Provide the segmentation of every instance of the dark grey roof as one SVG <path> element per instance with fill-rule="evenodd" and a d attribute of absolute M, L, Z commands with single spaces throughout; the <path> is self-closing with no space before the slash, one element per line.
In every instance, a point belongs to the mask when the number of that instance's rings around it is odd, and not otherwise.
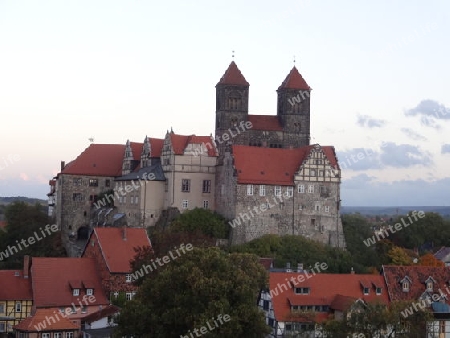
<path fill-rule="evenodd" d="M 143 180 L 164 181 L 166 180 L 161 163 L 157 162 L 151 166 L 139 169 L 137 172 L 133 172 L 129 174 L 116 178 L 115 181 L 122 181 Z"/>
<path fill-rule="evenodd" d="M 434 255 L 436 259 L 441 260 L 445 258 L 450 254 L 450 247 L 443 247 L 438 251 L 437 251 Z"/>

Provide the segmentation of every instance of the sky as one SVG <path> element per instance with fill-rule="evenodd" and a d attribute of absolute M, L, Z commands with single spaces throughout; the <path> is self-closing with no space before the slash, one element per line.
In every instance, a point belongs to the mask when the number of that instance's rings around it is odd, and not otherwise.
<path fill-rule="evenodd" d="M 249 114 L 276 114 L 276 90 L 295 64 L 311 88 L 311 142 L 335 147 L 342 170 L 341 200 L 345 206 L 448 206 L 450 202 L 450 87 L 449 45 L 450 27 L 450 2 L 443 0 L 358 1 L 354 0 L 216 1 L 95 1 L 0 0 L 0 196 L 23 196 L 45 198 L 49 190 L 48 181 L 60 171 L 60 161 L 71 161 L 90 145 L 90 137 L 97 143 L 125 144 L 127 140 L 142 142 L 146 136 L 161 138 L 172 128 L 178 134 L 210 135 L 214 133 L 215 109 L 215 86 L 233 58 L 250 85 Z"/>

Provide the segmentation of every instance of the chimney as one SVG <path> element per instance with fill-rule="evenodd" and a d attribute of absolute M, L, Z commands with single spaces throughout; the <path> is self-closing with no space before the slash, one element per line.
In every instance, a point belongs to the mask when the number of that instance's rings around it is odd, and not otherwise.
<path fill-rule="evenodd" d="M 127 239 L 127 235 L 126 224 L 123 228 L 122 234 L 123 236 L 123 240 L 126 241 Z"/>
<path fill-rule="evenodd" d="M 65 165 L 65 161 L 61 161 L 61 171 L 64 169 Z"/>
<path fill-rule="evenodd" d="M 303 272 L 303 263 L 298 263 L 297 266 L 297 272 Z"/>
<path fill-rule="evenodd" d="M 351 267 L 351 274 L 355 274 L 353 267 Z"/>
<path fill-rule="evenodd" d="M 292 272 L 292 271 L 290 267 L 290 262 L 287 262 L 286 265 L 286 272 Z"/>
<path fill-rule="evenodd" d="M 23 277 L 26 279 L 28 278 L 30 265 L 30 256 L 28 255 L 24 255 L 23 273 Z"/>

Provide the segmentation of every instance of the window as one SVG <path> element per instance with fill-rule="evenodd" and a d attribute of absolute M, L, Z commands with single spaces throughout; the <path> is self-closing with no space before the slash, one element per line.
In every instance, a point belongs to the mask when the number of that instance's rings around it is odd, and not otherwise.
<path fill-rule="evenodd" d="M 53 334 L 53 338 L 62 338 L 62 333 L 58 332 L 56 332 Z"/>
<path fill-rule="evenodd" d="M 106 179 L 105 182 L 105 187 L 110 187 L 110 179 Z"/>
<path fill-rule="evenodd" d="M 45 338 L 50 338 L 50 333 L 42 333 L 42 336 L 40 337 Z"/>
<path fill-rule="evenodd" d="M 281 186 L 275 186 L 275 196 L 281 196 Z"/>
<path fill-rule="evenodd" d="M 247 186 L 247 195 L 253 195 L 253 185 L 249 184 Z"/>
<path fill-rule="evenodd" d="M 5 313 L 5 304 L 4 303 L 0 303 L 0 314 L 3 313 Z"/>
<path fill-rule="evenodd" d="M 126 274 L 126 282 L 128 283 L 132 282 L 132 278 L 131 274 Z"/>
<path fill-rule="evenodd" d="M 310 169 L 310 176 L 316 176 L 316 170 L 314 169 Z"/>
<path fill-rule="evenodd" d="M 127 199 L 125 195 L 123 198 L 123 203 L 126 204 L 127 202 L 126 201 Z"/>
<path fill-rule="evenodd" d="M 408 292 L 409 290 L 409 283 L 406 281 L 402 283 L 402 288 L 403 292 Z"/>
<path fill-rule="evenodd" d="M 365 295 L 369 295 L 369 288 L 368 287 L 364 287 L 363 290 L 363 294 Z"/>
<path fill-rule="evenodd" d="M 96 186 L 94 187 L 98 186 L 98 179 L 89 179 L 89 186 Z"/>
<path fill-rule="evenodd" d="M 87 313 L 87 307 L 83 305 L 81 309 L 81 313 Z"/>
<path fill-rule="evenodd" d="M 275 327 L 274 323 L 274 319 L 273 318 L 269 318 L 268 321 L 268 325 L 271 327 Z"/>
<path fill-rule="evenodd" d="M 315 211 L 320 211 L 320 206 L 321 205 L 317 204 L 315 206 Z"/>
<path fill-rule="evenodd" d="M 0 332 L 6 332 L 6 328 L 5 323 L 0 323 Z"/>
<path fill-rule="evenodd" d="M 311 220 L 311 226 L 314 226 L 315 228 L 316 224 L 315 220 L 313 217 Z"/>
<path fill-rule="evenodd" d="M 293 195 L 293 187 L 289 186 L 288 188 L 287 186 L 287 195 L 288 197 L 292 197 Z"/>
<path fill-rule="evenodd" d="M 210 193 L 211 191 L 211 180 L 203 180 L 202 192 L 205 193 Z"/>
<path fill-rule="evenodd" d="M 182 203 L 182 209 L 188 209 L 188 200 L 183 200 Z"/>
<path fill-rule="evenodd" d="M 324 174 L 324 170 L 319 170 L 319 177 L 324 177 L 325 175 Z"/>
<path fill-rule="evenodd" d="M 265 196 L 266 192 L 265 194 L 265 185 L 260 185 L 259 190 L 259 195 L 261 196 Z"/>
<path fill-rule="evenodd" d="M 134 196 L 130 196 L 130 204 L 134 204 Z"/>
<path fill-rule="evenodd" d="M 295 293 L 298 294 L 309 294 L 309 288 L 305 287 L 296 287 L 295 289 Z"/>
<path fill-rule="evenodd" d="M 73 185 L 77 186 L 81 186 L 82 184 L 82 179 L 80 178 L 74 178 L 73 181 Z"/>
<path fill-rule="evenodd" d="M 79 296 L 79 289 L 75 288 L 74 290 L 73 288 L 73 296 Z"/>
<path fill-rule="evenodd" d="M 164 184 L 165 188 L 165 192 L 168 192 L 169 186 L 169 182 L 167 178 Z"/>
<path fill-rule="evenodd" d="M 88 295 L 93 295 L 93 289 L 91 288 L 87 288 L 86 291 L 86 295 L 87 295 L 90 296 Z"/>
<path fill-rule="evenodd" d="M 325 206 L 325 212 L 329 213 L 329 206 Z"/>
<path fill-rule="evenodd" d="M 182 179 L 182 192 L 190 192 L 190 179 Z"/>
<path fill-rule="evenodd" d="M 433 291 L 433 282 L 429 281 L 426 283 L 426 287 L 427 291 Z"/>
<path fill-rule="evenodd" d="M 131 292 L 127 292 L 126 295 L 126 299 L 127 301 L 132 300 L 132 299 L 134 295 L 135 294 Z"/>
<path fill-rule="evenodd" d="M 119 204 L 122 204 L 123 202 L 123 198 L 121 195 L 119 198 Z"/>
<path fill-rule="evenodd" d="M 376 287 L 376 295 L 381 295 L 382 291 L 382 288 L 380 287 Z"/>
<path fill-rule="evenodd" d="M 15 307 L 15 312 L 16 312 L 20 313 L 21 311 L 21 302 L 16 302 Z"/>
<path fill-rule="evenodd" d="M 208 200 L 204 200 L 203 203 L 203 208 L 205 209 L 209 209 L 209 201 Z"/>
<path fill-rule="evenodd" d="M 269 310 L 269 301 L 267 300 L 263 300 L 263 309 L 265 310 Z"/>
<path fill-rule="evenodd" d="M 83 195 L 80 193 L 73 193 L 73 201 L 79 202 L 83 201 Z"/>
<path fill-rule="evenodd" d="M 135 196 L 135 204 L 138 204 L 139 198 L 138 196 Z"/>
<path fill-rule="evenodd" d="M 74 337 L 73 332 L 66 332 L 65 334 L 65 338 L 73 338 Z"/>
<path fill-rule="evenodd" d="M 303 185 L 298 185 L 298 193 L 304 193 L 305 191 L 305 186 Z"/>
<path fill-rule="evenodd" d="M 308 193 L 314 193 L 314 185 L 309 185 L 308 188 Z"/>

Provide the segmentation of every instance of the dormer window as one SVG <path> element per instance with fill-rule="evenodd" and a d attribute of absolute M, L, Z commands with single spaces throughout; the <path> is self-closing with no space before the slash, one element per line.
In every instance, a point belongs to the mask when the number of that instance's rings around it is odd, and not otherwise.
<path fill-rule="evenodd" d="M 91 296 L 89 295 L 93 295 L 93 289 L 91 288 L 87 288 L 86 291 L 86 295 Z"/>
<path fill-rule="evenodd" d="M 131 274 L 126 274 L 126 281 L 127 283 L 131 283 L 132 282 L 132 278 Z"/>
<path fill-rule="evenodd" d="M 402 286 L 402 291 L 405 292 L 409 292 L 411 283 L 412 283 L 411 279 L 407 276 L 405 276 L 400 282 Z"/>
<path fill-rule="evenodd" d="M 430 276 L 425 282 L 426 290 L 427 292 L 431 292 L 433 291 L 434 283 L 435 283 L 434 279 Z"/>
<path fill-rule="evenodd" d="M 381 295 L 382 291 L 382 288 L 380 287 L 376 287 L 376 295 Z"/>
<path fill-rule="evenodd" d="M 80 289 L 76 288 L 74 288 L 73 291 L 73 296 L 79 296 L 80 292 Z"/>
<path fill-rule="evenodd" d="M 369 295 L 369 288 L 368 287 L 364 287 L 363 290 L 363 294 L 365 295 Z"/>
<path fill-rule="evenodd" d="M 295 291 L 296 294 L 308 294 L 310 293 L 310 289 L 306 287 L 296 287 L 294 291 Z"/>

